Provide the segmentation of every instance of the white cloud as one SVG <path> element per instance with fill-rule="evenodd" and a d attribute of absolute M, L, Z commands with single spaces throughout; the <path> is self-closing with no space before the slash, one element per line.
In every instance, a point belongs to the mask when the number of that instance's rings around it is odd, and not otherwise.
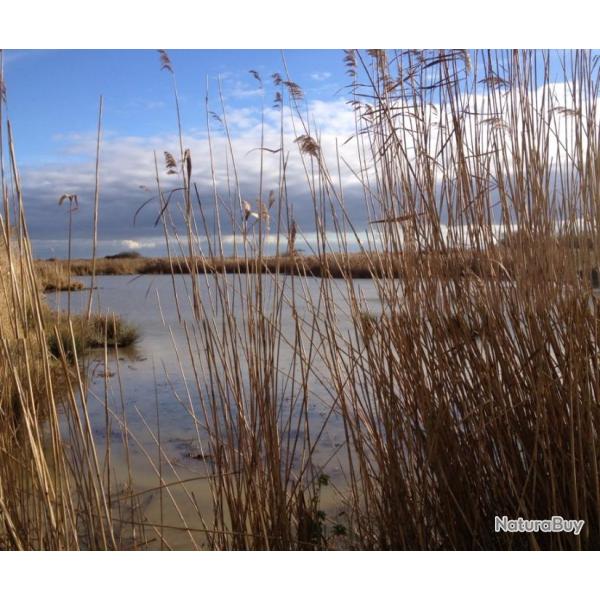
<path fill-rule="evenodd" d="M 136 250 L 144 248 L 156 248 L 159 242 L 148 240 L 144 240 L 140 241 L 136 240 L 131 240 L 127 239 L 122 241 L 122 245 L 128 249 L 132 250 Z"/>
<path fill-rule="evenodd" d="M 257 86 L 251 86 L 248 84 L 236 81 L 233 86 L 228 92 L 228 95 L 232 97 L 237 99 L 244 98 L 257 97 L 262 95 L 263 91 Z"/>
<path fill-rule="evenodd" d="M 326 80 L 330 78 L 332 73 L 325 71 L 321 72 L 315 72 L 310 75 L 311 79 L 321 82 Z"/>

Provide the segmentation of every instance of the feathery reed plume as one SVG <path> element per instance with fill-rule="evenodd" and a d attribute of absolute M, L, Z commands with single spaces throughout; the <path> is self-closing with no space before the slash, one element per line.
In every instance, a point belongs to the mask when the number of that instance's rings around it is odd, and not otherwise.
<path fill-rule="evenodd" d="M 469 50 L 465 49 L 461 50 L 460 49 L 461 56 L 462 55 L 465 68 L 465 69 L 468 76 L 471 72 L 472 68 L 472 64 L 471 57 Z"/>
<path fill-rule="evenodd" d="M 491 70 L 490 74 L 480 80 L 479 79 L 479 83 L 485 84 L 491 88 L 506 88 L 510 87 L 510 83 L 505 79 L 501 77 L 492 71 Z"/>
<path fill-rule="evenodd" d="M 303 99 L 304 93 L 301 87 L 296 83 L 289 80 L 285 80 L 281 82 L 287 89 L 290 95 L 294 100 L 299 101 Z"/>
<path fill-rule="evenodd" d="M 312 136 L 304 134 L 293 140 L 298 144 L 300 149 L 302 153 L 308 154 L 313 157 L 318 159 L 320 155 L 320 146 Z"/>
<path fill-rule="evenodd" d="M 165 162 L 165 166 L 167 174 L 171 175 L 173 174 L 177 174 L 177 162 L 172 154 L 168 151 L 164 151 Z"/>
<path fill-rule="evenodd" d="M 164 50 L 158 50 L 161 66 L 161 70 L 166 70 L 172 73 L 173 73 L 173 70 L 171 61 L 166 51 Z"/>
<path fill-rule="evenodd" d="M 249 72 L 253 77 L 259 84 L 262 89 L 263 84 L 262 79 L 260 75 L 257 71 L 252 69 L 253 70 L 249 70 Z"/>
<path fill-rule="evenodd" d="M 259 219 L 260 217 L 259 213 L 253 211 L 250 202 L 246 201 L 242 201 L 242 208 L 244 221 L 247 221 L 251 216 L 255 219 Z"/>
<path fill-rule="evenodd" d="M 357 69 L 357 64 L 355 56 L 355 51 L 351 49 L 347 50 L 344 50 L 344 57 L 343 61 L 347 69 L 347 74 L 352 78 L 356 77 Z"/>

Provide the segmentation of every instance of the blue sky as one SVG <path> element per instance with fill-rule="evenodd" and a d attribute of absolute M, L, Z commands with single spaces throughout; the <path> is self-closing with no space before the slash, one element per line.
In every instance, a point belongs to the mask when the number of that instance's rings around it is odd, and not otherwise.
<path fill-rule="evenodd" d="M 8 91 L 8 107 L 22 161 L 33 163 L 52 160 L 59 146 L 56 139 L 68 133 L 89 131 L 95 128 L 99 94 L 105 98 L 105 128 L 121 135 L 159 135 L 173 131 L 174 117 L 172 93 L 167 72 L 160 71 L 159 57 L 156 50 L 84 50 L 14 51 L 6 50 L 5 55 L 5 78 Z M 206 79 L 216 87 L 217 78 L 221 76 L 228 107 L 239 108 L 257 103 L 256 84 L 248 71 L 255 69 L 267 80 L 272 73 L 283 71 L 282 53 L 274 50 L 168 50 L 175 69 L 185 122 L 190 126 L 202 126 Z M 284 52 L 291 78 L 300 84 L 311 99 L 333 99 L 346 82 L 341 51 L 292 50 Z"/>
<path fill-rule="evenodd" d="M 104 96 L 104 134 L 101 175 L 100 251 L 120 250 L 123 242 L 139 241 L 147 254 L 161 254 L 164 249 L 156 240 L 161 231 L 153 227 L 154 213 L 143 214 L 134 228 L 131 221 L 134 211 L 148 196 L 139 186 L 153 186 L 153 150 L 161 156 L 164 150 L 175 152 L 176 123 L 171 81 L 168 73 L 160 68 L 157 50 L 6 50 L 4 54 L 5 81 L 7 89 L 7 115 L 13 126 L 16 151 L 25 190 L 29 226 L 38 256 L 64 255 L 65 216 L 52 206 L 64 192 L 78 193 L 81 207 L 75 219 L 75 252 L 84 255 L 89 253 L 90 210 L 93 197 L 93 155 L 99 96 Z M 283 53 L 276 50 L 168 50 L 177 78 L 186 141 L 191 146 L 205 137 L 205 99 L 207 80 L 211 90 L 212 108 L 218 110 L 217 83 L 220 79 L 233 137 L 254 133 L 260 112 L 261 95 L 250 69 L 258 70 L 265 82 L 265 106 L 271 107 L 275 92 L 270 76 L 275 72 L 284 72 L 284 60 L 291 78 L 303 88 L 308 106 L 319 106 L 329 125 L 328 106 L 337 111 L 344 104 L 346 79 L 342 50 L 294 50 Z M 259 139 L 255 134 L 251 146 L 257 146 Z M 115 150 L 122 153 L 116 165 Z M 206 157 L 194 156 L 196 164 Z"/>

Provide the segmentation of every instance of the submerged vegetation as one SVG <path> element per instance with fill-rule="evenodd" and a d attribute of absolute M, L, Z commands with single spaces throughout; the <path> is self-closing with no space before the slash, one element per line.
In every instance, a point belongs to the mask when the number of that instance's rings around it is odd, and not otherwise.
<path fill-rule="evenodd" d="M 171 530 L 183 532 L 190 548 L 235 549 L 567 549 L 600 548 L 600 305 L 591 283 L 600 263 L 600 161 L 599 64 L 590 51 L 561 54 L 562 83 L 551 81 L 550 54 L 528 51 L 389 51 L 345 52 L 356 125 L 353 140 L 362 168 L 353 172 L 378 235 L 377 245 L 361 242 L 347 213 L 340 155 L 328 156 L 307 117 L 302 91 L 287 73 L 273 75 L 276 108 L 281 114 L 280 148 L 269 165 L 279 173 L 279 187 L 268 197 L 262 185 L 266 158 L 261 139 L 259 195 L 256 211 L 243 199 L 237 178 L 231 175 L 231 197 L 223 198 L 215 181 L 212 200 L 197 197 L 191 158 L 178 120 L 181 156 L 164 153 L 169 187 L 156 171 L 158 209 L 169 255 L 166 259 L 117 258 L 95 261 L 95 273 L 163 272 L 189 274 L 189 297 L 173 300 L 192 305 L 194 318 L 186 332 L 193 375 L 186 383 L 190 413 L 206 463 L 211 509 L 202 510 L 161 449 L 160 429 L 156 434 L 158 460 L 147 456 L 157 474 L 162 521 L 145 521 L 139 500 L 147 491 L 111 478 L 110 452 L 99 457 L 87 415 L 85 381 L 67 369 L 67 353 L 77 354 L 73 320 L 51 349 L 47 347 L 48 329 L 23 218 L 21 191 L 16 184 L 19 229 L 13 252 L 6 209 L 3 225 L 0 374 L 0 546 L 8 548 L 143 548 L 151 536 L 167 549 Z M 315 209 L 315 256 L 298 257 L 295 247 L 296 227 L 286 185 L 287 155 L 294 150 L 307 175 L 307 194 Z M 495 534 L 496 515 L 542 519 L 557 515 L 586 521 L 581 534 Z M 354 259 L 372 276 L 380 310 L 374 315 L 354 286 Z M 343 423 L 344 443 L 324 462 L 316 454 L 334 417 Z M 69 381 L 62 424 L 57 412 L 51 365 L 57 359 Z M 225 258 L 221 242 L 202 249 L 199 239 L 221 239 L 226 225 L 240 238 L 243 251 L 233 259 Z M 263 235 L 269 226 L 288 241 L 287 257 L 266 257 Z M 322 278 L 316 298 L 307 291 L 300 262 L 342 279 Z M 226 111 L 206 103 L 209 143 L 216 134 L 207 115 L 214 115 L 229 143 Z M 108 347 L 116 342 L 110 319 L 97 322 L 95 342 Z M 184 236 L 171 229 L 172 198 L 178 198 L 186 227 Z M 171 79 L 178 118 L 180 113 L 173 63 L 161 50 L 161 67 Z M 106 405 L 106 418 L 128 438 L 128 425 Z M 362 248 L 358 259 L 330 247 L 345 248 L 351 238 Z M 324 490 L 334 488 L 337 510 L 323 510 Z M 343 476 L 334 484 L 326 474 L 331 463 L 339 465 Z M 346 307 L 334 301 L 333 285 L 345 288 Z M 283 314 L 292 314 L 292 335 L 284 334 Z M 174 485 L 184 491 L 185 511 L 171 491 Z M 19 179 L 8 129 L 13 182 Z M 351 331 L 338 327 L 340 311 L 351 321 Z M 83 274 L 88 266 L 71 260 L 72 274 Z M 318 381 L 328 393 L 315 400 L 313 389 Z M 234 173 L 235 151 L 229 146 L 227 161 Z M 204 219 L 209 206 L 218 217 L 215 224 Z M 258 73 L 252 73 L 263 94 L 267 85 Z M 295 142 L 286 136 L 288 120 L 294 125 Z M 316 419 L 311 407 L 317 399 L 323 408 Z"/>

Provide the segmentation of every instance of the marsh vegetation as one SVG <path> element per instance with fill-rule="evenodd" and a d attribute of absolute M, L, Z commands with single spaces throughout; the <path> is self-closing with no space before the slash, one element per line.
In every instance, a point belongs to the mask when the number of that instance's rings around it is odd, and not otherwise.
<path fill-rule="evenodd" d="M 328 155 L 306 114 L 302 91 L 285 71 L 268 82 L 253 74 L 262 93 L 272 86 L 281 120 L 280 146 L 275 156 L 278 187 L 262 189 L 265 149 L 258 139 L 260 167 L 258 201 L 245 200 L 235 174 L 235 148 L 228 146 L 230 196 L 223 198 L 216 183 L 210 200 L 197 194 L 191 153 L 185 149 L 173 63 L 161 52 L 161 68 L 172 78 L 181 155 L 164 154 L 166 175 L 157 166 L 155 204 L 168 252 L 158 294 L 147 280 L 147 294 L 156 297 L 156 325 L 164 324 L 163 351 L 171 343 L 171 370 L 152 364 L 143 371 L 153 414 L 133 410 L 119 370 L 124 358 L 109 337 L 105 318 L 95 359 L 103 374 L 92 383 L 89 358 L 64 342 L 48 345 L 49 323 L 30 246 L 10 128 L 6 129 L 9 172 L 2 171 L 4 203 L 0 308 L 0 547 L 13 548 L 408 549 L 600 549 L 600 357 L 599 302 L 592 285 L 599 263 L 600 173 L 599 64 L 592 52 L 560 53 L 558 84 L 549 53 L 526 51 L 373 51 L 344 53 L 357 129 L 352 139 L 361 167 L 354 171 L 375 236 L 361 239 L 347 210 L 341 154 Z M 295 246 L 298 230 L 286 184 L 289 150 L 301 161 L 306 177 L 306 199 L 314 208 L 314 255 L 298 257 Z M 495 534 L 495 515 L 542 519 L 557 515 L 586 521 L 582 534 Z M 165 431 L 174 431 L 163 409 L 168 395 L 183 410 L 195 470 L 180 467 Z M 111 267 L 141 273 L 141 258 L 95 259 L 95 249 L 88 294 L 93 298 L 96 277 Z M 216 126 L 228 142 L 227 112 L 218 93 L 214 107 L 207 96 L 207 134 L 210 143 Z M 90 302 L 69 302 L 66 337 L 73 341 L 78 319 L 88 319 Z M 265 233 L 284 240 L 277 257 L 265 254 Z M 170 214 L 177 209 L 184 218 L 185 232 L 174 231 Z M 369 276 L 368 287 L 357 285 L 352 260 Z M 224 255 L 224 234 L 235 236 L 234 257 Z M 78 263 L 69 256 L 68 277 L 77 275 Z M 360 248 L 357 260 L 346 250 L 350 240 Z M 209 205 L 216 221 L 204 218 Z M 57 372 L 64 381 L 57 395 Z"/>

